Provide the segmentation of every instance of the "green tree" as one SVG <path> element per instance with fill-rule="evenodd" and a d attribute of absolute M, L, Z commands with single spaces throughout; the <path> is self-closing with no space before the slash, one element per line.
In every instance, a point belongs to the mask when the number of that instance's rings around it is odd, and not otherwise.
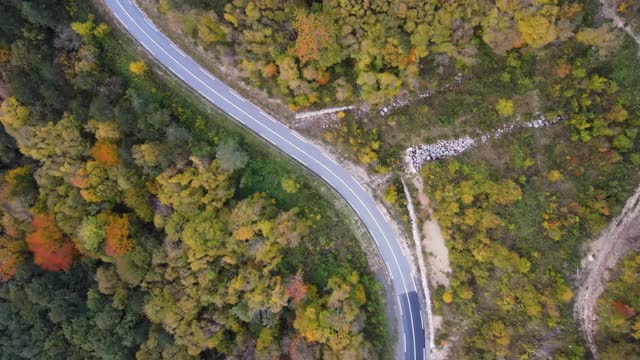
<path fill-rule="evenodd" d="M 249 158 L 246 152 L 241 149 L 236 139 L 226 138 L 219 142 L 216 148 L 216 156 L 220 163 L 221 169 L 232 172 L 245 167 L 248 162 Z"/>
<path fill-rule="evenodd" d="M 219 42 L 224 41 L 226 36 L 224 28 L 219 25 L 217 18 L 211 14 L 201 15 L 198 22 L 197 29 L 198 38 L 208 45 L 215 42 Z"/>
<path fill-rule="evenodd" d="M 501 117 L 508 117 L 514 114 L 514 105 L 513 101 L 506 99 L 499 99 L 496 105 L 496 110 Z"/>
<path fill-rule="evenodd" d="M 292 194 L 298 192 L 301 186 L 302 185 L 295 180 L 296 179 L 290 178 L 283 178 L 281 182 L 282 187 L 287 193 L 291 193 Z"/>
<path fill-rule="evenodd" d="M 91 253 L 96 252 L 100 250 L 105 239 L 104 224 L 98 221 L 98 217 L 92 216 L 84 218 L 81 225 L 78 229 L 78 239 L 82 245 L 82 250 Z"/>

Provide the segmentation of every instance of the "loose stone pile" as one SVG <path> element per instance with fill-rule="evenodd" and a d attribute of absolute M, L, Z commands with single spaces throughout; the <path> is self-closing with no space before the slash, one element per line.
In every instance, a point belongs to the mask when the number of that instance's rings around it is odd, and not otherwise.
<path fill-rule="evenodd" d="M 475 145 L 476 141 L 470 137 L 465 137 L 461 138 L 448 140 L 440 140 L 432 144 L 409 147 L 406 151 L 405 162 L 410 173 L 414 173 L 427 162 L 430 161 L 452 156 L 459 154 Z"/>
<path fill-rule="evenodd" d="M 566 120 L 566 116 L 557 116 L 553 119 L 549 120 L 542 114 L 539 114 L 539 115 L 538 119 L 532 120 L 524 123 L 522 126 L 528 128 L 538 128 L 554 124 L 560 121 L 562 121 Z"/>
<path fill-rule="evenodd" d="M 509 133 L 520 127 L 529 128 L 538 128 L 550 125 L 566 119 L 564 116 L 558 116 L 549 121 L 543 114 L 538 114 L 537 118 L 520 124 L 514 123 L 508 124 L 496 130 L 492 133 L 485 134 L 477 138 L 472 138 L 468 136 L 449 140 L 439 140 L 432 144 L 413 146 L 408 148 L 405 152 L 405 160 L 406 170 L 410 173 L 415 173 L 427 162 L 457 155 L 465 151 L 479 143 L 485 143 L 492 139 L 498 138 L 505 134 Z"/>

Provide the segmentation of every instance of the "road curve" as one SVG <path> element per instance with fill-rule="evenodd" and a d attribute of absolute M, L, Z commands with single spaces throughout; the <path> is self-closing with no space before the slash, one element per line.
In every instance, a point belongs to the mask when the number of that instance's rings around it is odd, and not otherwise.
<path fill-rule="evenodd" d="M 402 345 L 405 359 L 426 359 L 424 323 L 416 285 L 408 258 L 404 254 L 396 232 L 385 219 L 372 196 L 341 166 L 328 157 L 317 147 L 307 142 L 294 131 L 276 120 L 206 71 L 176 46 L 170 39 L 160 32 L 139 8 L 130 0 L 102 0 L 127 31 L 162 65 L 196 92 L 225 113 L 300 163 L 321 178 L 338 192 L 349 204 L 357 214 L 373 238 L 388 268 L 399 309 L 399 326 Z"/>

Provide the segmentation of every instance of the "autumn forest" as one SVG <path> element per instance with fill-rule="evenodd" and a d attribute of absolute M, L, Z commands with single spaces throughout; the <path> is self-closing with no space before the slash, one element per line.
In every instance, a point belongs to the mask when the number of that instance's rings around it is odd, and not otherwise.
<path fill-rule="evenodd" d="M 588 246 L 611 226 L 638 220 L 617 218 L 640 184 L 640 2 L 633 0 L 290 0 L 131 0 L 180 48 L 218 78 L 335 157 L 367 184 L 406 238 L 419 237 L 405 249 L 424 256 L 436 322 L 434 359 L 640 359 L 640 248 L 635 237 L 624 238 L 626 249 L 602 277 L 602 294 L 593 297 L 593 336 L 587 336 L 575 305 L 585 290 L 588 265 L 599 254 Z M 0 359 L 391 359 L 398 355 L 393 303 L 369 239 L 349 208 L 320 180 L 202 101 L 135 44 L 100 0 L 0 0 Z M 466 151 L 426 160 L 409 170 L 407 158 L 410 149 L 451 141 L 472 143 Z M 430 225 L 437 229 L 447 261 L 440 280 L 433 276 L 437 259 L 428 237 Z M 298 118 L 293 115 L 336 107 L 318 117 Z"/>

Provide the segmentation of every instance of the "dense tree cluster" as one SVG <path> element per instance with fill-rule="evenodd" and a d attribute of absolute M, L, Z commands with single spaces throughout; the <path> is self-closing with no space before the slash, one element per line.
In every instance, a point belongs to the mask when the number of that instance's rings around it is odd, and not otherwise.
<path fill-rule="evenodd" d="M 461 314 L 473 320 L 467 341 L 456 345 L 455 354 L 502 354 L 506 356 L 526 356 L 542 349 L 554 356 L 584 356 L 579 333 L 570 309 L 575 268 L 579 263 L 582 244 L 595 236 L 618 211 L 638 181 L 637 168 L 639 163 L 637 131 L 640 112 L 637 100 L 640 78 L 635 70 L 638 66 L 637 49 L 628 42 L 622 47 L 622 38 L 605 25 L 579 31 L 575 39 L 548 48 L 545 54 L 511 50 L 504 58 L 491 53 L 482 55 L 482 67 L 474 67 L 469 74 L 473 76 L 444 96 L 437 96 L 422 105 L 433 119 L 430 123 L 448 127 L 465 122 L 475 128 L 493 129 L 515 116 L 530 116 L 534 109 L 544 112 L 547 118 L 564 119 L 562 123 L 546 129 L 516 131 L 502 139 L 486 144 L 456 160 L 436 162 L 427 165 L 420 171 L 427 184 L 427 191 L 435 201 L 435 215 L 441 225 L 448 245 L 454 270 L 451 287 L 438 289 L 438 309 L 454 320 Z M 491 184 L 499 184 L 503 192 L 515 185 L 521 195 L 506 203 L 498 201 Z M 459 111 L 462 103 L 473 109 L 470 113 Z M 393 114 L 394 120 L 407 121 L 402 114 Z M 496 89 L 497 94 L 487 94 L 487 89 Z M 531 107 L 531 98 L 540 103 Z M 603 333 L 601 342 L 608 341 Z"/>
<path fill-rule="evenodd" d="M 111 297 L 99 293 L 94 277 L 94 265 L 93 260 L 86 263 L 77 263 L 70 268 L 68 272 L 44 272 L 32 265 L 23 266 L 13 281 L 0 286 L 0 349 L 4 358 L 27 359 L 39 358 L 46 359 L 74 359 L 89 358 L 112 359 L 133 359 L 138 348 L 147 336 L 149 326 L 142 311 L 144 295 L 141 291 L 133 289 L 122 289 L 120 295 Z"/>
<path fill-rule="evenodd" d="M 636 148 L 634 144 L 640 122 L 637 105 L 620 90 L 616 82 L 601 76 L 596 73 L 588 77 L 584 70 L 576 66 L 575 68 L 569 65 L 571 73 L 549 89 L 549 96 L 554 99 L 558 110 L 565 116 L 569 117 L 568 122 L 573 132 L 571 140 L 596 143 L 603 151 L 607 151 L 615 158 Z"/>
<path fill-rule="evenodd" d="M 293 110 L 308 107 L 316 103 L 350 102 L 359 99 L 374 103 L 385 101 L 398 94 L 401 89 L 416 91 L 424 87 L 418 77 L 422 68 L 437 60 L 437 54 L 445 54 L 463 63 L 473 63 L 481 42 L 503 56 L 510 50 L 523 48 L 538 49 L 557 40 L 562 40 L 575 36 L 575 26 L 581 22 L 582 1 L 543 0 L 539 1 L 496 1 L 482 0 L 441 2 L 437 0 L 423 1 L 334 1 L 312 2 L 236 1 L 212 2 L 159 0 L 159 11 L 180 22 L 184 34 L 195 38 L 218 55 L 228 55 L 231 50 L 243 76 L 254 85 L 267 86 L 286 98 Z"/>
<path fill-rule="evenodd" d="M 3 2 L 0 6 L 0 47 L 7 94 L 0 93 L 0 147 L 0 353 L 11 358 L 62 358 L 145 359 L 229 356 L 240 358 L 275 358 L 295 353 L 324 357 L 376 358 L 383 353 L 384 337 L 375 348 L 367 337 L 386 333 L 384 315 L 375 313 L 380 293 L 363 267 L 337 258 L 332 244 L 336 239 L 310 235 L 310 228 L 326 225 L 331 213 L 310 208 L 325 203 L 314 201 L 283 207 L 276 198 L 245 184 L 262 180 L 248 171 L 251 148 L 238 137 L 220 130 L 198 137 L 190 126 L 193 122 L 205 128 L 203 116 L 183 107 L 169 92 L 157 95 L 160 83 L 152 78 L 144 61 L 133 61 L 111 36 L 109 27 L 92 17 L 87 3 L 36 0 Z M 304 193 L 295 178 L 280 170 L 285 189 L 278 183 L 276 194 Z M 216 40 L 215 22 L 203 21 L 198 31 Z M 308 251 L 309 255 L 325 253 L 310 261 L 296 255 Z M 308 268 L 309 263 L 323 265 L 319 268 Z"/>

